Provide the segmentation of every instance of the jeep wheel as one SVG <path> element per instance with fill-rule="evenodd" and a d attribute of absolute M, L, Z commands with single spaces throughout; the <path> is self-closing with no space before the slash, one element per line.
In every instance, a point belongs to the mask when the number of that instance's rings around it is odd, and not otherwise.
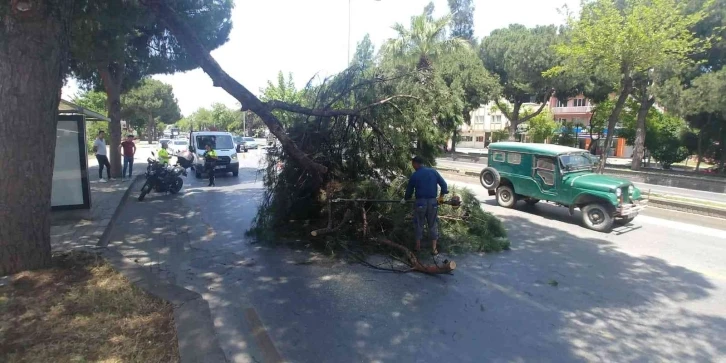
<path fill-rule="evenodd" d="M 516 196 L 512 188 L 508 186 L 499 186 L 496 191 L 496 198 L 499 206 L 507 208 L 512 208 L 516 203 Z"/>
<path fill-rule="evenodd" d="M 500 175 L 497 170 L 491 167 L 486 167 L 488 168 L 484 168 L 480 174 L 480 182 L 483 187 L 489 190 L 493 190 L 497 188 L 501 180 Z"/>
<path fill-rule="evenodd" d="M 585 206 L 581 209 L 582 213 L 583 223 L 588 228 L 600 232 L 609 232 L 612 228 L 614 221 L 612 214 L 608 208 L 601 204 L 593 203 Z"/>

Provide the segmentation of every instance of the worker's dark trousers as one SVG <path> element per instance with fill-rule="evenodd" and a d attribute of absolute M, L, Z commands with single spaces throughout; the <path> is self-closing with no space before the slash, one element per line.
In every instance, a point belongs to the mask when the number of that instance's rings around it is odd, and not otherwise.
<path fill-rule="evenodd" d="M 212 162 L 206 162 L 205 165 L 205 171 L 208 173 L 209 177 L 209 186 L 214 186 L 215 184 L 215 169 L 216 163 Z"/>
<path fill-rule="evenodd" d="M 423 238 L 424 224 L 427 224 L 429 229 L 429 238 L 432 240 L 438 240 L 439 235 L 438 230 L 438 219 L 437 215 L 438 211 L 438 202 L 436 198 L 429 199 L 416 199 L 414 206 L 414 217 L 413 219 L 415 231 L 415 237 L 418 242 Z"/>

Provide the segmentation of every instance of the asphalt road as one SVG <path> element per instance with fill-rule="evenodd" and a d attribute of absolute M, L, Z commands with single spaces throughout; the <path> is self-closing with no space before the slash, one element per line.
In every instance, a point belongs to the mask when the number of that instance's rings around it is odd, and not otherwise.
<path fill-rule="evenodd" d="M 450 180 L 457 187 L 469 186 L 481 195 L 484 209 L 497 215 L 506 225 L 512 244 L 511 252 L 455 257 L 458 267 L 453 275 L 439 276 L 386 273 L 329 259 L 299 244 L 296 248 L 268 247 L 244 237 L 262 197 L 262 186 L 256 174 L 262 150 L 244 154 L 240 177 L 218 176 L 216 189 L 190 175 L 181 194 L 174 196 L 151 194 L 144 202 L 128 201 L 111 235 L 111 246 L 172 282 L 201 293 L 209 303 L 219 338 L 230 362 L 267 362 L 283 357 L 290 362 L 466 362 L 694 361 L 709 362 L 726 360 L 726 261 L 726 226 L 717 229 L 680 222 L 677 215 L 639 216 L 632 224 L 605 235 L 585 229 L 565 209 L 547 205 L 509 210 L 497 207 L 480 186 Z"/>
<path fill-rule="evenodd" d="M 636 186 L 646 193 L 649 189 L 653 193 L 661 195 L 669 195 L 695 199 L 707 200 L 726 204 L 726 193 L 716 193 L 689 189 L 679 188 L 634 182 Z M 438 166 L 448 168 L 456 168 L 473 171 L 481 171 L 486 165 L 486 159 L 481 159 L 479 163 L 462 161 L 456 161 L 440 158 L 436 160 Z"/>

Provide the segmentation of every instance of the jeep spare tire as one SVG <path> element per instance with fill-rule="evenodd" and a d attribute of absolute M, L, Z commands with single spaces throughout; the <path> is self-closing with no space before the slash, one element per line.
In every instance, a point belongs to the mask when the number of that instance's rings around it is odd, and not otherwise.
<path fill-rule="evenodd" d="M 485 167 L 480 174 L 480 182 L 484 188 L 490 190 L 494 190 L 498 187 L 501 180 L 500 175 L 497 170 L 491 167 Z"/>

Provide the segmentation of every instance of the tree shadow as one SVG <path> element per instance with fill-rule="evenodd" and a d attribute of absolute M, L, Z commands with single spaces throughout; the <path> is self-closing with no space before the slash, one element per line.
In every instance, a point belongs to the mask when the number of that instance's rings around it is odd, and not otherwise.
<path fill-rule="evenodd" d="M 264 360 L 265 354 L 254 342 L 252 331 L 256 327 L 243 315 L 245 310 L 253 306 L 276 347 L 286 359 L 303 362 L 382 361 L 400 362 L 577 361 L 717 361 L 726 358 L 726 323 L 717 301 L 726 297 L 723 290 L 698 273 L 651 256 L 634 256 L 621 252 L 605 238 L 583 238 L 554 227 L 538 225 L 521 216 L 502 216 L 513 246 L 510 252 L 460 257 L 454 275 L 434 279 L 424 275 L 385 273 L 323 256 L 309 249 L 273 248 L 250 244 L 245 235 L 262 194 L 261 185 L 243 178 L 231 187 L 204 189 L 192 183 L 189 190 L 178 196 L 158 198 L 161 202 L 127 204 L 112 235 L 112 245 L 137 262 L 151 261 L 150 267 L 170 281 L 201 293 L 210 305 L 220 341 L 230 361 Z M 540 205 L 523 211 L 577 224 L 564 208 Z"/>

